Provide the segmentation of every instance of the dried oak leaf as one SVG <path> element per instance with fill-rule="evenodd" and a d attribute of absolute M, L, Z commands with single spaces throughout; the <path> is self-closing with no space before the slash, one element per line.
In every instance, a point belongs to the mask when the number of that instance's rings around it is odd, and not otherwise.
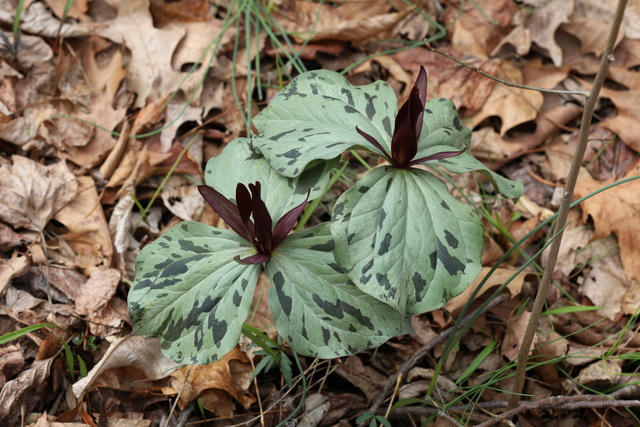
<path fill-rule="evenodd" d="M 170 394 L 179 393 L 179 406 L 183 408 L 196 399 L 201 398 L 204 407 L 220 416 L 232 416 L 235 406 L 231 397 L 241 403 L 246 410 L 256 400 L 247 390 L 250 384 L 252 369 L 247 356 L 236 347 L 217 362 L 205 365 L 189 365 L 171 373 L 170 386 L 163 388 L 163 394 Z"/>
<path fill-rule="evenodd" d="M 637 261 L 640 257 L 640 242 L 637 238 L 640 228 L 640 181 L 637 180 L 611 188 L 604 192 L 581 203 L 584 221 L 590 215 L 593 219 L 595 228 L 594 239 L 598 239 L 609 236 L 613 231 L 618 237 L 623 268 L 629 279 L 640 281 L 640 265 Z M 601 188 L 608 183 L 601 183 L 587 176 L 578 182 L 574 192 L 577 199 Z M 625 176 L 630 177 L 640 174 L 640 165 L 638 165 Z"/>
<path fill-rule="evenodd" d="M 41 231 L 55 214 L 67 205 L 76 195 L 78 184 L 74 176 L 68 168 L 64 160 L 49 166 L 45 166 L 23 157 L 14 155 L 12 158 L 13 164 L 0 167 L 0 219 L 18 228 L 22 227 L 36 231 Z"/>

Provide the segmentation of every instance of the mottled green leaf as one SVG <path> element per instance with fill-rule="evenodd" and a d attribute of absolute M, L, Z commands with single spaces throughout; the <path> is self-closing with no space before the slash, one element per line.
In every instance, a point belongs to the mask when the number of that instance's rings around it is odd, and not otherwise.
<path fill-rule="evenodd" d="M 458 151 L 469 147 L 471 138 L 471 132 L 460 120 L 455 106 L 451 100 L 444 98 L 437 98 L 429 101 L 425 104 L 425 112 L 423 118 L 423 125 L 418 144 L 418 152 L 414 158 L 418 159 L 426 157 L 442 152 Z"/>
<path fill-rule="evenodd" d="M 464 173 L 474 171 L 479 173 L 487 177 L 494 187 L 502 196 L 510 199 L 515 203 L 522 196 L 524 187 L 522 182 L 510 180 L 492 171 L 481 162 L 473 157 L 469 150 L 457 156 L 444 159 L 436 160 L 425 162 L 426 165 L 433 166 L 441 166 L 451 172 L 456 173 Z"/>
<path fill-rule="evenodd" d="M 238 344 L 242 326 L 249 312 L 261 265 L 249 265 L 237 263 L 233 258 L 247 256 L 253 251 L 249 243 L 230 231 L 194 222 L 182 222 L 143 249 L 140 254 L 136 266 L 136 277 L 128 296 L 130 318 L 133 324 L 133 333 L 138 335 L 153 336 L 161 340 L 163 353 L 169 358 L 180 363 L 203 364 L 214 362 Z"/>
<path fill-rule="evenodd" d="M 397 170 L 390 167 L 381 167 L 373 170 L 340 197 L 335 206 L 331 226 L 336 245 L 335 258 L 358 288 L 403 312 L 417 314 L 436 309 L 463 291 L 480 272 L 484 234 L 481 222 L 470 206 L 454 199 L 440 180 L 429 172 L 417 169 Z"/>
<path fill-rule="evenodd" d="M 351 147 L 361 146 L 379 155 L 383 154 L 356 132 L 356 126 L 378 140 L 386 150 L 390 152 L 390 143 L 394 125 L 394 120 L 398 110 L 396 95 L 386 82 L 378 81 L 369 85 L 357 87 L 352 85 L 339 73 L 326 70 L 306 72 L 295 78 L 271 101 L 270 105 L 252 120 L 260 135 L 254 139 L 256 145 L 268 160 L 272 167 L 285 176 L 293 177 L 299 175 L 310 161 L 321 159 L 332 159 Z"/>
<path fill-rule="evenodd" d="M 401 317 L 397 311 L 361 291 L 351 283 L 335 260 L 332 251 L 334 246 L 328 222 L 288 236 L 265 266 L 265 270 L 271 281 L 271 286 L 268 291 L 268 298 L 277 331 L 297 353 L 322 358 L 331 358 L 354 354 L 362 350 L 378 346 L 393 336 L 411 332 L 410 317 Z"/>
<path fill-rule="evenodd" d="M 311 189 L 309 200 L 322 196 L 326 189 L 329 179 L 329 169 L 335 165 L 335 160 L 314 162 L 296 178 L 290 179 L 276 173 L 259 151 L 254 149 L 249 139 L 240 138 L 233 141 L 226 146 L 221 154 L 210 159 L 207 165 L 205 173 L 205 183 L 213 188 L 235 203 L 236 187 L 239 182 L 246 185 L 259 181 L 262 187 L 261 197 L 275 222 L 285 213 L 305 200 L 308 190 Z"/>

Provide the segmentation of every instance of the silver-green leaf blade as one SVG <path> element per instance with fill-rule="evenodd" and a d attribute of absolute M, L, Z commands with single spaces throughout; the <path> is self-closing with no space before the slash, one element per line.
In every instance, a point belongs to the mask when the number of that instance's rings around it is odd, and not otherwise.
<path fill-rule="evenodd" d="M 327 223 L 288 236 L 265 266 L 265 270 L 272 283 L 267 295 L 277 331 L 297 353 L 322 358 L 331 358 L 354 354 L 362 350 L 379 346 L 393 336 L 411 332 L 409 317 L 401 317 L 397 311 L 361 291 L 353 285 L 335 262 L 332 252 L 334 243 Z"/>
<path fill-rule="evenodd" d="M 469 147 L 471 138 L 471 131 L 461 122 L 456 108 L 451 100 L 443 98 L 438 98 L 428 101 L 425 105 L 425 110 L 423 118 L 423 125 L 418 144 L 418 152 L 414 158 L 418 159 L 424 158 L 442 152 L 450 152 L 462 150 Z"/>
<path fill-rule="evenodd" d="M 321 159 L 332 159 L 354 146 L 361 146 L 379 155 L 384 154 L 356 131 L 356 127 L 373 137 L 389 152 L 395 117 L 398 111 L 396 95 L 389 85 L 381 80 L 365 86 L 353 86 L 341 74 L 325 70 L 306 72 L 295 78 L 271 101 L 270 105 L 256 116 L 252 121 L 260 133 L 255 139 L 255 144 L 277 172 L 290 177 L 298 176 L 311 161 Z"/>
<path fill-rule="evenodd" d="M 444 159 L 430 161 L 423 163 L 430 166 L 440 166 L 451 172 L 460 174 L 468 172 L 477 172 L 485 176 L 491 183 L 497 192 L 504 197 L 511 199 L 515 203 L 523 194 L 524 187 L 522 181 L 514 181 L 504 177 L 494 172 L 477 159 L 468 150 L 457 156 Z"/>
<path fill-rule="evenodd" d="M 380 167 L 370 172 L 339 198 L 334 209 L 331 228 L 335 241 L 335 258 L 358 288 L 404 313 L 418 314 L 441 307 L 450 299 L 461 293 L 480 272 L 484 233 L 482 224 L 470 206 L 458 201 L 450 195 L 445 185 L 431 173 L 417 169 L 397 170 L 390 167 Z"/>
<path fill-rule="evenodd" d="M 261 197 L 275 222 L 286 212 L 303 202 L 310 189 L 309 201 L 323 195 L 329 182 L 329 170 L 335 165 L 335 161 L 314 162 L 296 178 L 287 178 L 277 173 L 247 138 L 239 138 L 229 143 L 220 155 L 212 158 L 208 161 L 205 173 L 205 183 L 235 203 L 236 187 L 239 182 L 246 185 L 259 181 L 261 185 Z"/>
<path fill-rule="evenodd" d="M 232 349 L 238 343 L 242 326 L 249 312 L 261 265 L 246 265 L 235 262 L 233 257 L 250 255 L 252 249 L 247 242 L 232 232 L 193 222 L 184 222 L 177 225 L 143 249 L 136 264 L 136 277 L 129 294 L 129 311 L 135 334 L 156 337 L 161 341 L 163 353 L 169 358 L 180 363 L 203 364 L 214 362 Z"/>

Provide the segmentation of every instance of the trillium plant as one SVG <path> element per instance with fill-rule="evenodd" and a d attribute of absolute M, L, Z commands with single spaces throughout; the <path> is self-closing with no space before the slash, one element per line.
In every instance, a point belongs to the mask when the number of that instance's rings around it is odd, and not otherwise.
<path fill-rule="evenodd" d="M 342 356 L 379 346 L 391 337 L 411 332 L 410 316 L 439 308 L 464 290 L 480 272 L 484 229 L 472 208 L 454 198 L 442 181 L 424 167 L 441 167 L 456 174 L 475 171 L 485 176 L 500 194 L 515 201 L 522 195 L 522 184 L 497 175 L 472 156 L 469 148 L 471 133 L 461 122 L 452 101 L 440 98 L 427 101 L 427 74 L 422 67 L 406 101 L 398 111 L 395 93 L 384 81 L 355 88 L 340 74 L 324 70 L 305 73 L 292 80 L 253 121 L 260 134 L 231 142 L 221 154 L 208 162 L 200 192 L 231 230 L 188 221 L 178 224 L 142 250 L 136 266 L 136 278 L 129 295 L 130 316 L 136 334 L 158 337 L 165 354 L 176 362 L 203 364 L 215 361 L 238 344 L 243 324 L 248 317 L 261 270 L 270 280 L 267 295 L 276 330 L 295 352 L 324 359 Z M 330 222 L 291 233 L 307 202 L 325 194 L 331 171 L 343 152 L 350 149 L 366 150 L 387 160 L 390 165 L 374 168 L 336 201 Z"/>

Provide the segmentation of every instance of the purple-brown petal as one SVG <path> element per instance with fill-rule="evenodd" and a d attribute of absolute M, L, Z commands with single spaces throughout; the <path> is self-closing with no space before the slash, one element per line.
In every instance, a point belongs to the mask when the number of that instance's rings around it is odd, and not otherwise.
<path fill-rule="evenodd" d="M 252 195 L 251 201 L 255 230 L 255 236 L 258 241 L 260 252 L 265 253 L 270 253 L 272 246 L 272 228 L 273 222 L 265 204 L 260 197 L 260 184 L 257 180 L 255 184 L 248 184 Z"/>
<path fill-rule="evenodd" d="M 251 195 L 244 184 L 238 183 L 236 189 L 236 202 L 240 218 L 249 236 L 251 236 L 252 240 L 255 239 L 255 229 L 253 224 L 250 219 L 252 211 Z"/>
<path fill-rule="evenodd" d="M 411 96 L 401 108 L 396 116 L 394 134 L 392 140 L 392 156 L 395 164 L 394 166 L 398 168 L 405 168 L 407 164 L 411 161 L 417 152 L 417 138 L 415 132 L 415 127 L 410 115 L 410 108 Z"/>
<path fill-rule="evenodd" d="M 418 151 L 418 142 L 423 124 L 424 110 L 427 92 L 427 76 L 423 66 L 421 66 L 419 74 L 414 85 L 410 91 L 408 98 L 402 106 L 396 116 L 394 134 L 392 140 L 392 156 L 396 167 L 401 168 L 406 168 Z"/>
<path fill-rule="evenodd" d="M 416 140 L 419 140 L 423 123 L 424 112 L 427 94 L 427 75 L 423 66 L 421 66 L 418 77 L 412 90 L 416 90 L 417 100 L 415 97 L 412 101 L 412 109 L 418 109 L 415 122 L 415 126 Z M 412 117 L 416 114 L 413 110 L 412 112 Z"/>
<path fill-rule="evenodd" d="M 234 258 L 236 261 L 241 263 L 248 264 L 261 264 L 266 262 L 270 260 L 271 256 L 271 254 L 265 254 L 257 253 L 250 256 L 246 257 L 242 259 L 238 256 Z"/>
<path fill-rule="evenodd" d="M 372 136 L 361 130 L 356 126 L 356 131 L 362 136 L 376 148 L 382 152 L 385 157 L 389 160 L 391 160 L 391 157 L 377 140 Z"/>
<path fill-rule="evenodd" d="M 200 193 L 207 202 L 234 231 L 243 238 L 250 242 L 252 242 L 243 223 L 239 214 L 237 206 L 232 203 L 225 197 L 223 195 L 207 185 L 199 185 L 198 189 Z"/>
<path fill-rule="evenodd" d="M 286 237 L 295 225 L 296 221 L 301 214 L 304 209 L 305 205 L 307 204 L 310 193 L 310 189 L 309 188 L 305 201 L 300 204 L 289 211 L 279 219 L 273 231 L 273 249 L 277 248 L 277 247 Z"/>
<path fill-rule="evenodd" d="M 466 151 L 466 148 L 459 151 L 443 152 L 436 153 L 432 155 L 411 161 L 407 166 L 410 167 L 427 161 L 434 160 L 449 158 L 454 157 Z"/>

